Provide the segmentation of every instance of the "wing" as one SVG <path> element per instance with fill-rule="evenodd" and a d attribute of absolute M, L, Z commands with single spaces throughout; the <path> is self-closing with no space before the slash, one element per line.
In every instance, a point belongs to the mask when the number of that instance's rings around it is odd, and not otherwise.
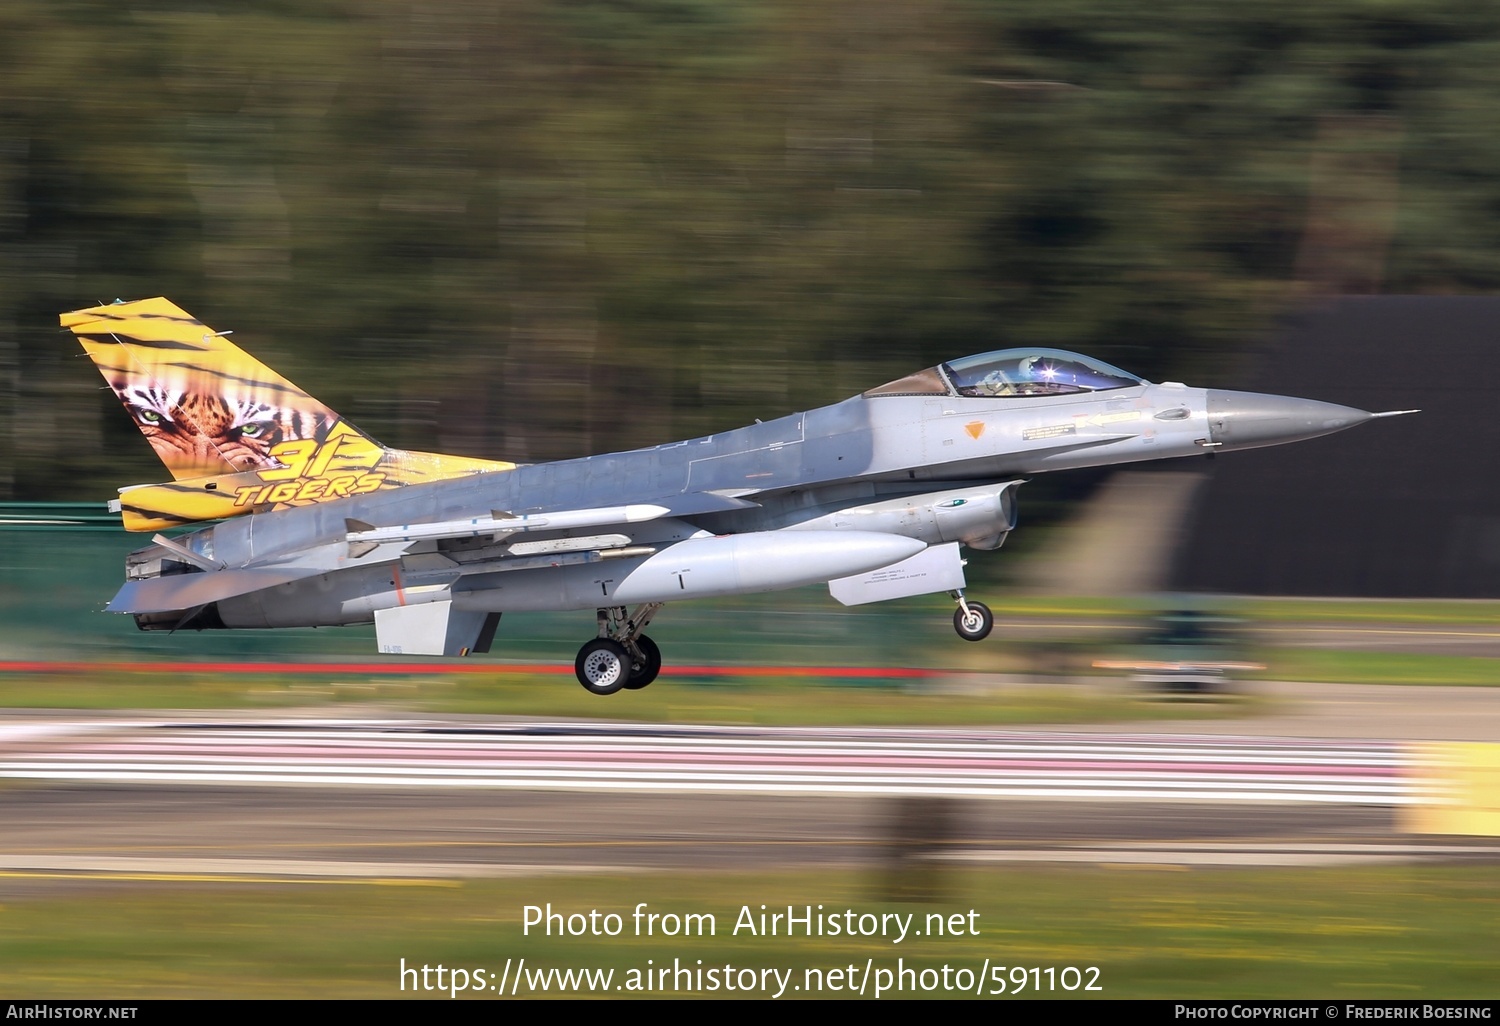
<path fill-rule="evenodd" d="M 188 612 L 209 604 L 316 575 L 322 571 L 285 568 L 240 568 L 151 578 L 126 582 L 107 607 L 105 611 L 140 615 L 173 612 Z"/>
<path fill-rule="evenodd" d="M 653 554 L 655 548 L 633 542 L 639 527 L 671 520 L 676 516 L 752 507 L 752 502 L 704 493 L 661 504 L 645 504 L 518 514 L 496 511 L 487 517 L 422 524 L 379 526 L 348 519 L 344 538 L 320 553 L 308 552 L 297 563 L 253 564 L 237 567 L 221 566 L 196 555 L 171 539 L 157 537 L 163 557 L 182 565 L 185 572 L 128 581 L 106 609 L 111 612 L 141 615 L 184 611 L 315 576 L 361 566 L 395 564 L 403 572 L 455 578 L 471 574 L 542 568 Z"/>

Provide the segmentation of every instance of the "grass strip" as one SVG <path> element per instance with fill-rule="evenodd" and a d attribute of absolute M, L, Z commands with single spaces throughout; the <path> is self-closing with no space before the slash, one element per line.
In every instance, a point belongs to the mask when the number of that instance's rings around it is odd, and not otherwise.
<path fill-rule="evenodd" d="M 0 677 L 0 707 L 59 709 L 278 709 L 304 707 L 382 708 L 470 714 L 617 719 L 638 722 L 687 722 L 772 725 L 1018 725 L 1048 723 L 1123 722 L 1163 718 L 1202 719 L 1264 711 L 1264 704 L 1252 696 L 1230 696 L 1212 703 L 1166 703 L 1123 682 L 1106 681 L 1103 686 L 994 684 L 963 678 L 856 678 L 840 683 L 792 677 L 665 677 L 644 690 L 602 698 L 586 693 L 570 676 L 506 672 L 502 666 L 490 675 L 370 677 L 252 674 L 240 676 L 111 672 L 94 675 L 11 675 Z"/>
<path fill-rule="evenodd" d="M 806 985 L 806 969 L 897 968 L 980 971 L 987 959 L 1014 990 L 1014 968 L 1096 967 L 1105 998 L 1489 998 L 1496 996 L 1495 964 L 1500 953 L 1500 877 L 1488 866 L 1409 866 L 1150 871 L 1120 868 L 953 869 L 922 883 L 936 889 L 924 903 L 890 901 L 892 879 L 875 870 L 847 871 L 559 876 L 423 884 L 103 883 L 77 885 L 9 880 L 0 915 L 0 986 L 13 997 L 443 998 L 447 993 L 400 990 L 399 964 L 485 970 L 487 983 L 523 956 L 534 970 L 583 967 L 614 970 L 609 996 L 628 996 L 629 972 L 673 966 L 791 969 L 795 985 Z M 758 923 L 765 910 L 913 914 L 917 929 L 931 912 L 962 926 L 961 936 L 794 936 L 733 933 L 744 907 Z M 547 936 L 537 927 L 523 935 L 523 907 L 548 905 L 561 914 L 617 913 L 624 928 L 619 936 Z M 713 913 L 714 936 L 663 936 L 665 918 L 653 936 L 635 936 L 633 911 L 644 901 L 646 914 Z M 918 982 L 900 996 L 941 997 Z M 1039 996 L 1087 997 L 1058 985 Z M 1025 997 L 1037 990 L 1028 973 Z"/>

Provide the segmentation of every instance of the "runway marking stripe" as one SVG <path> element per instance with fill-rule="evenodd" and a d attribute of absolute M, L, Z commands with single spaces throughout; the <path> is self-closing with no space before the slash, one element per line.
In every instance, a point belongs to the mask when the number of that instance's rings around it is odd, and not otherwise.
<path fill-rule="evenodd" d="M 75 752 L 78 757 L 104 758 L 169 752 L 175 758 L 220 757 L 227 753 L 240 757 L 262 756 L 313 759 L 346 758 L 404 761 L 415 751 L 427 762 L 503 760 L 523 759 L 540 763 L 558 760 L 575 760 L 582 757 L 622 764 L 667 762 L 688 759 L 702 763 L 747 765 L 791 759 L 809 764 L 921 766 L 934 764 L 1009 767 L 1114 769 L 1129 770 L 1146 764 L 1189 771 L 1194 769 L 1240 771 L 1269 768 L 1288 773 L 1328 773 L 1359 764 L 1372 773 L 1399 771 L 1405 761 L 1397 758 L 1357 759 L 1290 760 L 1283 756 L 1234 758 L 1206 756 L 1202 753 L 1174 755 L 1147 753 L 1134 756 L 1119 753 L 1042 755 L 998 752 L 981 755 L 975 752 L 947 753 L 919 752 L 897 749 L 884 753 L 861 750 L 856 752 L 737 748 L 726 752 L 712 749 L 625 750 L 616 748 L 554 747 L 542 749 L 489 747 L 434 752 L 425 747 L 395 748 L 389 746 L 229 745 L 182 741 L 161 744 L 131 743 L 80 746 Z"/>
<path fill-rule="evenodd" d="M 508 770 L 549 772 L 573 769 L 634 774 L 686 769 L 717 775 L 763 771 L 843 772 L 862 774 L 885 772 L 1028 775 L 1095 776 L 1102 774 L 1141 777 L 1284 778 L 1318 780 L 1360 779 L 1382 781 L 1404 779 L 1413 775 L 1417 766 L 1386 767 L 1350 766 L 1309 769 L 1272 765 L 1177 765 L 1148 762 L 1117 764 L 1078 762 L 987 762 L 971 760 L 934 760 L 914 762 L 900 760 L 852 762 L 838 760 L 776 759 L 719 761 L 687 758 L 634 760 L 587 758 L 576 755 L 543 760 L 528 758 L 451 760 L 430 758 L 388 759 L 318 757 L 247 760 L 232 753 L 175 756 L 165 753 L 140 753 L 127 759 L 82 753 L 50 753 L 29 757 L 10 766 L 55 766 L 67 763 L 82 766 L 176 765 L 190 767 L 251 764 L 308 767 L 379 767 L 427 772 L 482 772 Z"/>
<path fill-rule="evenodd" d="M 206 761 L 184 765 L 181 761 L 122 763 L 96 763 L 83 761 L 37 760 L 32 762 L 0 763 L 0 773 L 39 770 L 139 773 L 178 772 L 225 772 L 252 776 L 263 773 L 316 772 L 329 775 L 377 771 L 409 774 L 420 777 L 447 776 L 512 778 L 549 776 L 588 779 L 600 772 L 600 765 L 581 761 L 568 766 L 497 766 L 477 768 L 407 764 L 360 763 L 324 764 L 311 767 L 303 763 L 269 763 L 247 767 L 233 762 Z M 1085 771 L 1062 771 L 1045 776 L 1019 770 L 999 771 L 964 770 L 942 767 L 900 777 L 886 777 L 874 772 L 856 773 L 817 772 L 818 768 L 790 765 L 765 772 L 731 774 L 735 780 L 770 780 L 794 775 L 803 779 L 858 780 L 943 779 L 1064 780 L 1091 780 L 1095 774 Z M 1361 775 L 1348 775 L 1301 783 L 1279 774 L 1244 774 L 1236 777 L 1202 776 L 1140 772 L 1117 778 L 1121 781 L 1191 781 L 1207 779 L 1226 787 L 1246 786 L 1251 783 L 1286 781 L 1277 786 L 1310 788 L 1339 783 L 1377 788 L 1390 787 L 1390 782 Z M 627 775 L 635 779 L 716 779 L 726 774 L 704 770 L 686 764 L 679 768 L 664 767 L 652 770 L 635 770 Z"/>
<path fill-rule="evenodd" d="M 290 721 L 248 725 L 138 720 L 57 725 L 10 739 L 0 778 L 214 784 L 536 788 L 814 794 L 918 794 L 987 797 L 1071 797 L 1223 801 L 1304 801 L 1399 805 L 1428 799 L 1419 755 L 1385 742 L 1316 741 L 1285 743 L 1272 739 L 906 730 L 842 730 L 834 740 L 804 729 L 742 729 L 528 724 L 511 729 L 477 728 L 406 721 Z"/>
<path fill-rule="evenodd" d="M 1336 792 L 1259 792 L 1229 793 L 1208 789 L 1167 793 L 1155 789 L 1055 788 L 992 788 L 949 786 L 920 787 L 896 785 L 882 787 L 784 782 L 747 784 L 718 781 L 702 782 L 685 789 L 680 782 L 527 780 L 524 787 L 589 791 L 650 791 L 679 792 L 685 790 L 726 793 L 890 796 L 895 795 L 992 798 L 1006 797 L 1204 801 L 1308 802 L 1386 805 L 1404 805 L 1423 800 L 1414 796 L 1394 793 L 1386 795 L 1353 795 Z M 17 773 L 9 775 L 22 778 L 128 782 L 153 782 L 223 784 L 355 785 L 388 787 L 437 786 L 461 788 L 495 786 L 492 781 L 468 779 L 414 780 L 408 777 L 367 777 L 332 780 L 311 775 L 270 775 L 247 780 L 242 775 L 162 773 L 145 777 L 105 773 L 41 774 Z"/>

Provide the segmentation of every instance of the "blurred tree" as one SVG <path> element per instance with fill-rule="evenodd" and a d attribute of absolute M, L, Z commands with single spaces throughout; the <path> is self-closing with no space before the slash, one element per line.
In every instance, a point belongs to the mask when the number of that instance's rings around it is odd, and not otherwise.
<path fill-rule="evenodd" d="M 1204 4 L 1173 0 L 1146 8 L 1085 0 L 1036 5 L 1003 0 L 756 0 L 517 0 L 502 6 L 470 0 L 124 0 L 0 0 L 0 496 L 96 499 L 118 485 L 164 477 L 92 371 L 54 331 L 56 312 L 120 296 L 167 294 L 390 444 L 537 460 L 676 439 L 827 402 L 940 359 L 1024 341 L 1080 348 L 1149 376 L 1232 384 L 1235 358 L 1279 309 L 1319 290 L 1488 291 L 1500 286 L 1500 182 L 1492 111 L 1500 108 L 1500 12 L 1452 1 Z"/>

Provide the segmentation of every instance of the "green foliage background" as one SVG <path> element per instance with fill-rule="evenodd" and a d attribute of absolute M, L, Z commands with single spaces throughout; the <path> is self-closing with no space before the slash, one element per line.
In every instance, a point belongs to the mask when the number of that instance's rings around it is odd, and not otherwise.
<path fill-rule="evenodd" d="M 1491 292 L 1500 284 L 1500 9 L 1448 0 L 1125 4 L 1106 0 L 827 0 L 813 5 L 774 0 L 305 0 L 0 0 L 0 499 L 95 499 L 164 474 L 56 321 L 57 312 L 115 298 L 167 295 L 390 444 L 529 461 L 682 438 L 829 402 L 937 360 L 1024 341 L 1078 348 L 1151 377 L 1233 385 L 1237 359 L 1282 309 L 1320 291 Z"/>

